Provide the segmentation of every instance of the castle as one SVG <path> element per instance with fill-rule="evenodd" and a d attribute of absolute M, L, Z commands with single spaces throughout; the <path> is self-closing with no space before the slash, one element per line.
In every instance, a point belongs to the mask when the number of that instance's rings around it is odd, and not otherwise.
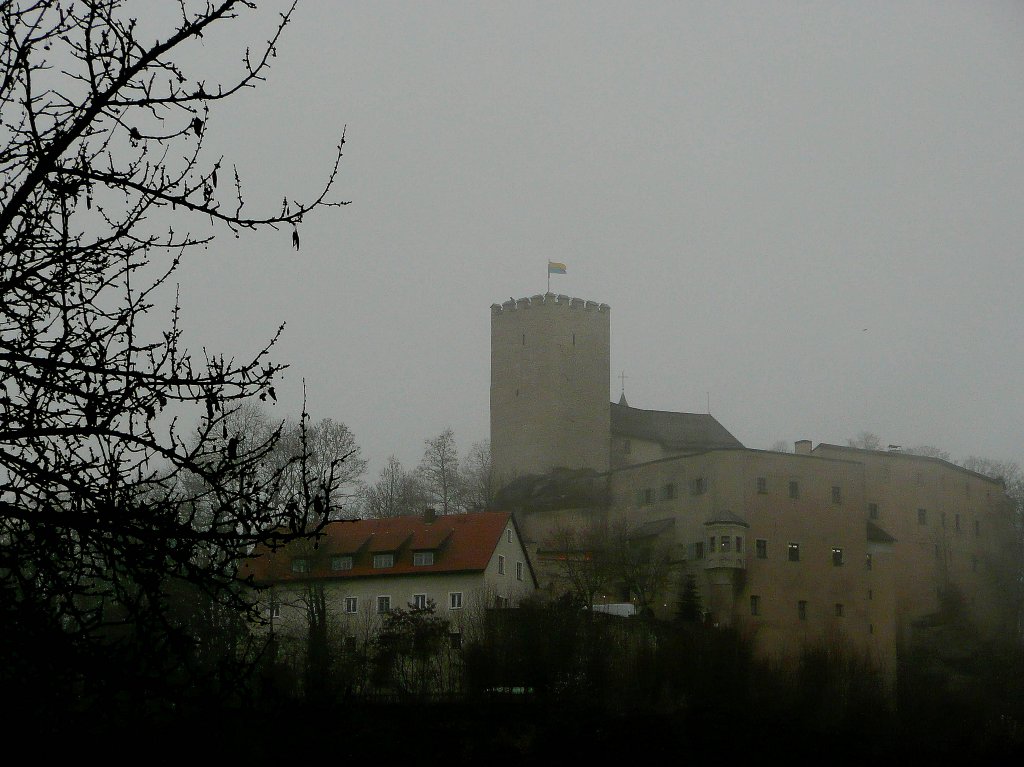
<path fill-rule="evenodd" d="M 545 561 L 546 542 L 557 524 L 623 519 L 669 547 L 672 561 L 692 577 L 709 620 L 744 631 L 764 655 L 791 656 L 810 645 L 839 642 L 868 655 L 889 672 L 922 620 L 954 602 L 986 633 L 1007 629 L 1012 527 L 1011 506 L 1001 482 L 937 458 L 798 441 L 792 453 L 744 448 L 712 415 L 645 410 L 610 401 L 610 309 L 607 305 L 550 293 L 491 305 L 491 446 L 495 476 L 519 488 L 558 487 L 560 477 L 584 477 L 601 492 L 550 492 L 543 504 L 523 502 L 514 509 L 542 583 L 554 577 L 553 563 Z M 667 594 L 656 605 L 663 613 L 673 610 L 675 596 Z"/>

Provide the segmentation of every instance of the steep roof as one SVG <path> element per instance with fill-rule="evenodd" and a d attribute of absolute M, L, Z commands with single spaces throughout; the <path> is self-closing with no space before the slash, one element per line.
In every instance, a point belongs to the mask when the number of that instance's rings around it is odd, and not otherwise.
<path fill-rule="evenodd" d="M 742 444 L 710 414 L 699 414 L 637 409 L 624 404 L 611 403 L 611 431 L 614 436 L 641 439 L 659 443 L 665 448 L 671 450 L 700 450 L 730 448 L 743 448 Z"/>
<path fill-rule="evenodd" d="M 263 550 L 243 564 L 242 577 L 250 575 L 259 584 L 316 579 L 338 579 L 484 571 L 512 515 L 507 512 L 480 512 L 436 517 L 429 523 L 421 516 L 332 522 L 327 525 L 316 547 L 310 542 L 299 542 L 273 552 Z M 387 568 L 373 568 L 373 553 L 394 553 L 394 565 Z M 417 566 L 412 563 L 415 551 L 434 551 L 434 564 Z M 337 556 L 353 556 L 352 569 L 333 571 L 331 559 Z M 292 559 L 308 559 L 308 572 L 292 572 Z"/>

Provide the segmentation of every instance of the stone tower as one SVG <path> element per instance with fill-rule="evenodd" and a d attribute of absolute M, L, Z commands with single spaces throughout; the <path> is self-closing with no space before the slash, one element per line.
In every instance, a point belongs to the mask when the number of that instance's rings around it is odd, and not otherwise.
<path fill-rule="evenodd" d="M 499 485 L 526 474 L 545 473 L 555 468 L 589 468 L 603 472 L 609 469 L 610 417 L 610 306 L 551 293 L 491 305 L 491 386 L 490 390 L 491 446 L 494 471 Z"/>

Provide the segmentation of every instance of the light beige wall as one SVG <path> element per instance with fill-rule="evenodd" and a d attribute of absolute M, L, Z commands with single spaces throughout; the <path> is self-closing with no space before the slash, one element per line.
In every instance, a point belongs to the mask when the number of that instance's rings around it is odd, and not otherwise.
<path fill-rule="evenodd" d="M 609 380 L 610 310 L 605 304 L 549 294 L 492 306 L 491 335 L 491 450 L 495 474 L 501 483 L 525 474 L 549 472 L 554 467 L 607 469 L 610 432 L 610 385 Z"/>

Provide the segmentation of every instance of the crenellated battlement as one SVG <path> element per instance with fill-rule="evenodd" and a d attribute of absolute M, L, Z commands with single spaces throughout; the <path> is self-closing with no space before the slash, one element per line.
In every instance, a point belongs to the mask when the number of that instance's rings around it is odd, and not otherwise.
<path fill-rule="evenodd" d="M 495 303 L 491 305 L 492 316 L 508 312 L 536 309 L 550 308 L 572 310 L 595 311 L 601 313 L 610 313 L 610 306 L 606 304 L 565 295 L 548 292 L 518 299 L 511 298 L 501 304 Z"/>

